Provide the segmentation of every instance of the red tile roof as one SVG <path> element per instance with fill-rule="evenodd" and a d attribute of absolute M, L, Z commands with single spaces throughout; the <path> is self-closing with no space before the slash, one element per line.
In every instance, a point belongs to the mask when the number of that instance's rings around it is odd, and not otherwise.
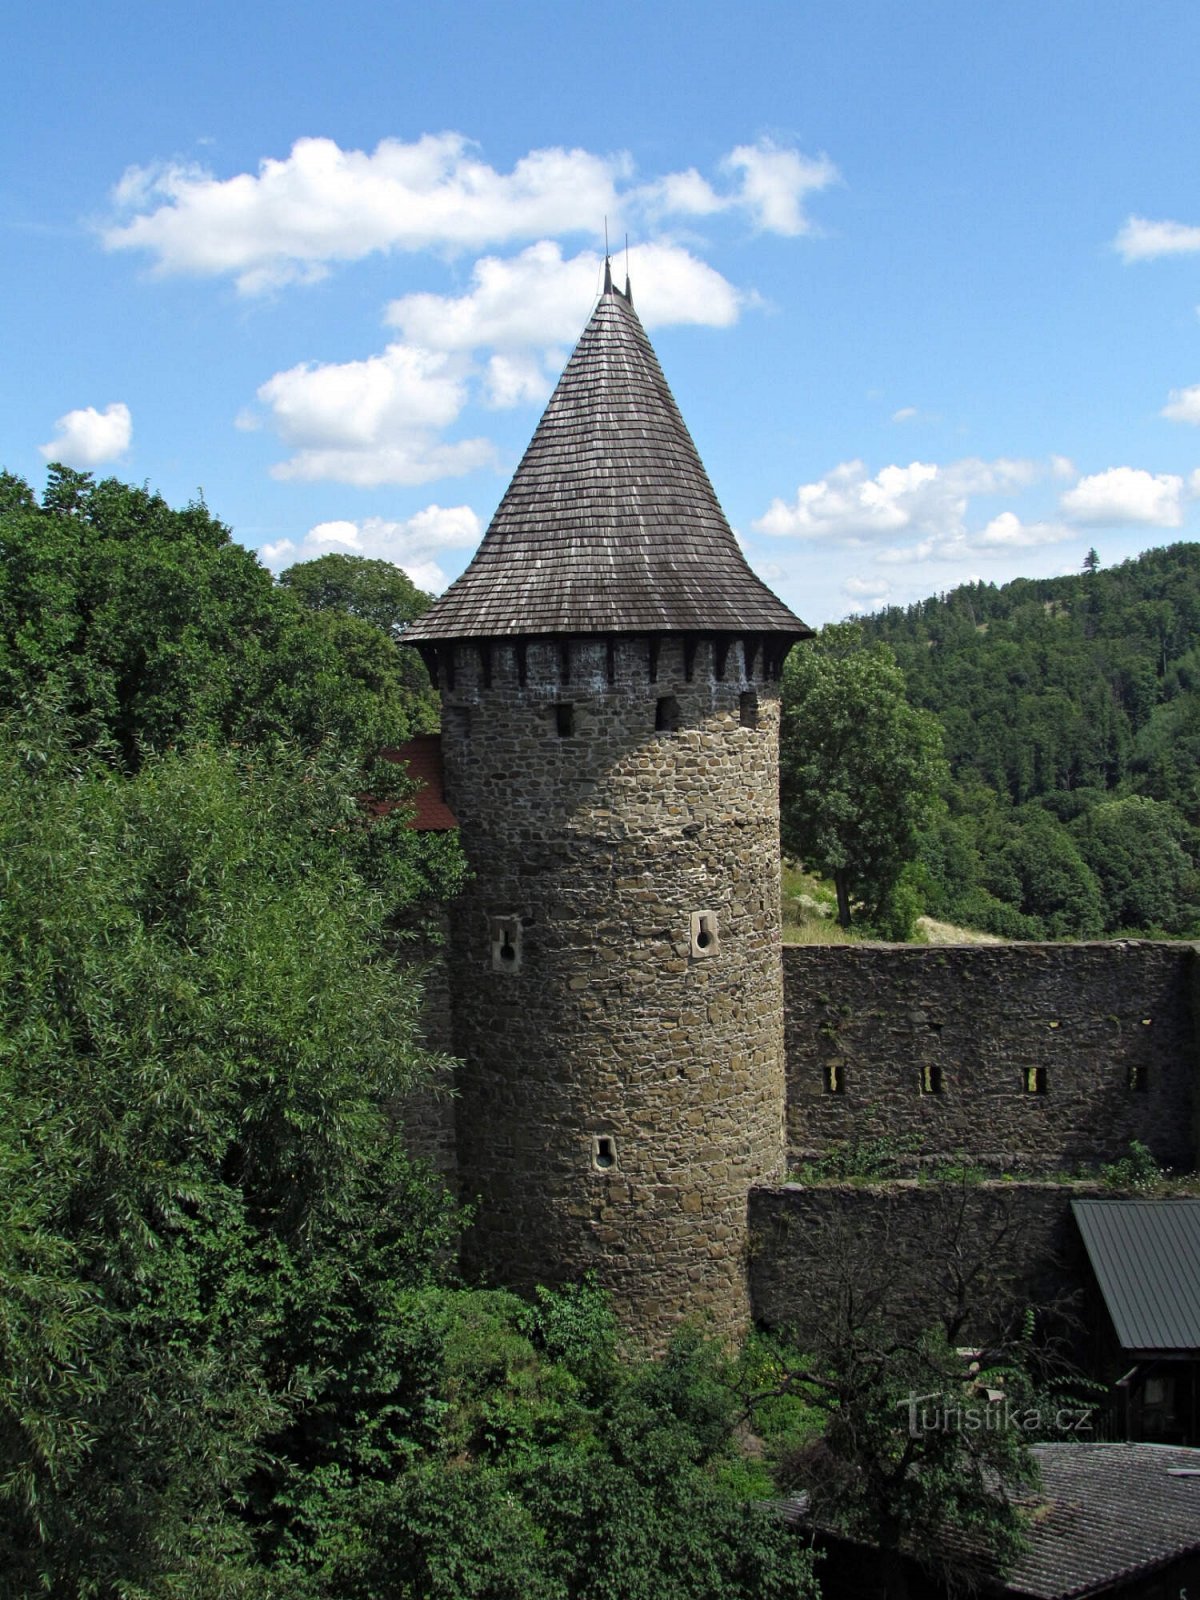
<path fill-rule="evenodd" d="M 422 734 L 414 737 L 399 746 L 384 749 L 380 753 L 384 760 L 407 765 L 409 775 L 418 787 L 404 803 L 412 805 L 416 812 L 409 825 L 416 831 L 445 831 L 458 828 L 458 821 L 445 801 L 443 767 L 440 734 Z M 392 809 L 395 802 L 380 802 L 374 808 L 381 812 Z"/>

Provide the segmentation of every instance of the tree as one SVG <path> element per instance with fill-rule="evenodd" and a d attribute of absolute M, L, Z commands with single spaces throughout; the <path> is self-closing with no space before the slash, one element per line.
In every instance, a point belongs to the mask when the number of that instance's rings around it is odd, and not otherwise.
<path fill-rule="evenodd" d="M 908 1229 L 891 1230 L 888 1202 L 874 1194 L 869 1208 L 831 1206 L 807 1253 L 814 1263 L 792 1321 L 778 1341 L 756 1351 L 745 1375 L 747 1412 L 764 1432 L 782 1487 L 807 1494 L 811 1523 L 878 1551 L 880 1596 L 900 1600 L 907 1594 L 906 1563 L 913 1560 L 949 1585 L 1002 1571 L 1023 1549 L 1020 1501 L 1037 1479 L 1033 1457 L 1025 1424 L 1038 1411 L 1018 1269 L 1020 1224 L 1006 1198 L 950 1181 L 922 1191 L 926 1226 L 916 1241 Z M 969 1339 L 980 1347 L 972 1358 L 959 1347 Z"/>
<path fill-rule="evenodd" d="M 425 667 L 417 651 L 402 644 L 405 627 L 428 608 L 433 598 L 417 588 L 404 571 L 391 562 L 332 552 L 317 559 L 292 566 L 279 575 L 280 586 L 311 612 L 346 616 L 380 629 L 396 647 L 394 662 L 399 679 L 410 698 L 414 725 L 427 730 L 437 727 L 440 707 Z"/>
<path fill-rule="evenodd" d="M 272 582 L 270 574 L 199 501 L 175 511 L 158 495 L 111 480 L 95 484 L 89 475 L 53 466 L 41 507 L 18 478 L 0 478 L 0 709 L 17 706 L 32 696 L 52 697 L 85 744 L 108 738 L 130 771 L 149 753 L 197 741 L 244 742 L 283 736 L 312 750 L 327 739 L 360 756 L 404 740 L 414 728 L 431 726 L 428 686 L 409 678 L 394 643 L 373 624 L 341 612 L 315 612 Z"/>
<path fill-rule="evenodd" d="M 833 877 L 837 890 L 840 923 L 849 926 L 853 900 L 862 903 L 867 919 L 878 923 L 888 916 L 905 865 L 917 856 L 918 831 L 932 813 L 944 774 L 940 731 L 936 718 L 908 703 L 903 676 L 886 646 L 865 646 L 855 624 L 828 625 L 813 643 L 792 651 L 784 670 L 781 745 L 781 830 L 784 850 Z"/>
<path fill-rule="evenodd" d="M 1200 923 L 1200 885 L 1194 860 L 1188 850 L 1189 832 L 1173 805 L 1144 796 L 1128 796 L 1099 803 L 1083 815 L 1073 830 L 1081 852 L 1098 879 L 1104 903 L 1104 926 L 1107 933 L 1125 929 L 1160 929 L 1169 934 L 1186 935 Z"/>
<path fill-rule="evenodd" d="M 317 611 L 337 609 L 371 622 L 399 641 L 406 626 L 428 608 L 432 597 L 419 589 L 401 568 L 388 561 L 340 553 L 331 553 L 284 569 L 277 581 L 307 607 Z"/>
<path fill-rule="evenodd" d="M 449 1236 L 439 1192 L 403 1158 L 386 1105 L 425 1071 L 415 1026 L 420 992 L 391 955 L 397 918 L 421 881 L 401 814 L 367 824 L 354 797 L 358 771 L 286 752 L 192 750 L 146 760 L 131 778 L 47 718 L 0 727 L 0 1169 L 0 1267 L 4 1274 L 0 1357 L 0 1587 L 13 1596 L 238 1595 L 256 1584 L 251 1525 L 240 1511 L 288 1427 L 334 1403 L 331 1368 L 349 1381 L 371 1344 L 359 1317 L 338 1314 L 376 1274 L 391 1293 L 441 1275 Z M 296 1332 L 315 1325 L 326 1330 L 323 1345 Z"/>

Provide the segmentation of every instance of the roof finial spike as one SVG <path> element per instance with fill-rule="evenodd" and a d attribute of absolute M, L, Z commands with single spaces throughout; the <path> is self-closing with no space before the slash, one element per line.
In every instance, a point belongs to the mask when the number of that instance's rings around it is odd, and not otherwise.
<path fill-rule="evenodd" d="M 611 266 L 608 235 L 607 215 L 604 219 L 605 251 L 605 259 L 604 294 L 611 294 L 613 289 L 611 273 Z"/>
<path fill-rule="evenodd" d="M 626 231 L 625 238 L 625 251 L 626 263 L 625 286 L 625 297 L 628 303 L 632 306 L 632 299 L 629 270 L 629 245 L 628 234 Z"/>

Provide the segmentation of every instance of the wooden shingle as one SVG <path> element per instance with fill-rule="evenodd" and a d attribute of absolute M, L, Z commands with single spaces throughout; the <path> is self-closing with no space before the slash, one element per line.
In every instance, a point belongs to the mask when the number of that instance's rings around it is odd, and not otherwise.
<path fill-rule="evenodd" d="M 479 549 L 465 572 L 404 634 L 408 643 L 528 636 L 666 632 L 759 634 L 803 638 L 812 632 L 753 574 L 743 558 L 630 299 L 607 286 L 552 396 Z"/>

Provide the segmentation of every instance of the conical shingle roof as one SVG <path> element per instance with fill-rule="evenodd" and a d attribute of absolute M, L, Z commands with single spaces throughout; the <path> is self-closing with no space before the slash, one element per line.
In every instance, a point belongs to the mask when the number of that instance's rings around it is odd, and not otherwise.
<path fill-rule="evenodd" d="M 408 643 L 503 637 L 660 632 L 767 634 L 806 637 L 811 631 L 753 574 L 743 558 L 630 299 L 607 285 L 476 554 L 463 575 L 405 632 Z"/>

